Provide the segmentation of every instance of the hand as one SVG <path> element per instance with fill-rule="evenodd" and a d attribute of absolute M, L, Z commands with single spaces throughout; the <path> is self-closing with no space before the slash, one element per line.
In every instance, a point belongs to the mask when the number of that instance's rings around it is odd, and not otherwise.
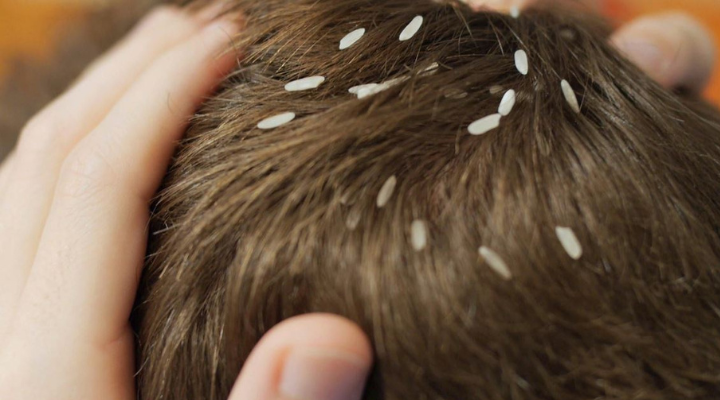
<path fill-rule="evenodd" d="M 707 85 L 712 75 L 717 51 L 711 35 L 693 18 L 681 13 L 667 13 L 658 15 L 643 17 L 620 28 L 611 39 L 618 49 L 656 81 L 669 88 L 681 87 L 696 92 L 701 92 Z M 539 0 L 463 0 L 477 10 L 487 8 L 508 12 L 513 6 L 524 8 Z M 599 7 L 602 0 L 583 0 L 592 6 Z"/>
<path fill-rule="evenodd" d="M 74 86 L 31 120 L 22 133 L 18 147 L 0 169 L 0 394 L 8 400 L 135 400 L 133 334 L 128 322 L 145 254 L 150 200 L 160 183 L 176 143 L 198 105 L 237 63 L 237 52 L 230 50 L 231 37 L 240 30 L 233 18 L 214 19 L 219 6 L 211 6 L 194 13 L 166 6 L 152 13 L 130 35 L 86 72 Z M 244 367 L 231 399 L 266 400 L 284 398 L 359 399 L 371 362 L 370 344 L 360 329 L 339 317 L 312 315 L 289 320 L 275 328 L 262 340 Z"/>

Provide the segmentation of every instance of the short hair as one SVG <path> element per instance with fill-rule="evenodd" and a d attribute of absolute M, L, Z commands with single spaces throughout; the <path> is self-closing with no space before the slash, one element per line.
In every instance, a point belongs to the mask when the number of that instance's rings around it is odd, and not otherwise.
<path fill-rule="evenodd" d="M 697 98 L 664 90 L 607 44 L 610 28 L 599 18 L 576 10 L 541 7 L 524 11 L 519 17 L 472 10 L 457 1 L 391 0 L 233 0 L 246 16 L 247 30 L 234 39 L 243 56 L 238 68 L 194 118 L 153 208 L 151 244 L 136 317 L 139 334 L 139 388 L 141 399 L 225 399 L 250 351 L 267 330 L 289 317 L 312 312 L 330 312 L 357 322 L 371 338 L 377 362 L 365 399 L 714 399 L 720 392 L 720 114 Z M 301 92 L 291 82 L 310 77 Z"/>

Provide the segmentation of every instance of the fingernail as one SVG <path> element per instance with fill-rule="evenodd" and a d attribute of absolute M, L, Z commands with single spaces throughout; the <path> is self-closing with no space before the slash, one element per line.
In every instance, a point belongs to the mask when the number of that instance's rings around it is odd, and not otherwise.
<path fill-rule="evenodd" d="M 350 353 L 340 351 L 320 349 L 295 350 L 288 354 L 281 377 L 279 389 L 281 395 L 294 400 L 361 400 L 365 384 L 370 367 L 367 362 L 358 356 Z"/>
<path fill-rule="evenodd" d="M 664 76 L 670 64 L 670 63 L 664 52 L 657 46 L 650 42 L 640 41 L 620 41 L 616 43 L 617 48 L 628 58 L 632 61 L 644 71 L 656 79 Z"/>

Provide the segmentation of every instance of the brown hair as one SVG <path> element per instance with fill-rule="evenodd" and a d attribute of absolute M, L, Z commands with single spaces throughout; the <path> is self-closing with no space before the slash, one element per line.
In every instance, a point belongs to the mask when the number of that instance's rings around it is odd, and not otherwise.
<path fill-rule="evenodd" d="M 239 67 L 194 119 L 154 207 L 153 232 L 137 320 L 140 331 L 140 394 L 143 399 L 225 399 L 247 355 L 267 329 L 294 315 L 328 311 L 356 321 L 371 337 L 378 362 L 365 397 L 369 399 L 716 399 L 720 390 L 720 115 L 701 101 L 664 91 L 606 44 L 609 28 L 592 16 L 556 9 L 528 9 L 518 18 L 492 13 L 474 13 L 461 3 L 409 0 L 233 0 L 246 15 L 248 27 L 235 44 L 246 53 Z M 505 90 L 516 90 L 516 106 L 497 128 L 479 136 L 467 134 L 469 124 L 496 111 Z M 288 82 L 319 74 L 327 79 L 316 89 L 291 93 L 283 88 Z M 259 130 L 258 121 L 283 112 L 295 112 L 296 120 L 275 129 Z M 397 79 L 373 95 L 358 100 L 348 87 Z M 582 247 L 582 256 L 559 241 L 556 227 L 570 227 Z M 409 41 L 398 40 L 401 31 L 417 15 L 425 17 L 420 31 Z M 337 49 L 345 34 L 364 26 L 367 34 L 348 50 Z M 513 54 L 522 48 L 530 58 L 528 75 L 518 73 Z M 566 79 L 579 99 L 580 113 L 574 111 L 560 88 Z M 394 176 L 395 191 L 381 189 Z M 380 191 L 389 196 L 385 205 L 377 200 Z"/>

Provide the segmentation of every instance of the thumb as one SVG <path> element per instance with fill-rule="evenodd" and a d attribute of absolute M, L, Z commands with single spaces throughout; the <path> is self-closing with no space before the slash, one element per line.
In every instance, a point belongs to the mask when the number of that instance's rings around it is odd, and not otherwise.
<path fill-rule="evenodd" d="M 626 56 L 657 81 L 667 87 L 679 87 L 699 92 L 704 89 L 711 77 L 716 59 L 716 47 L 711 34 L 696 20 L 685 14 L 673 12 L 659 15 L 643 17 L 619 29 L 614 36 L 613 41 Z"/>
<path fill-rule="evenodd" d="M 368 339 L 358 326 L 343 318 L 327 314 L 311 314 L 290 319 L 276 326 L 262 338 L 246 362 L 228 400 L 361 400 L 366 380 L 372 365 L 372 350 Z"/>

